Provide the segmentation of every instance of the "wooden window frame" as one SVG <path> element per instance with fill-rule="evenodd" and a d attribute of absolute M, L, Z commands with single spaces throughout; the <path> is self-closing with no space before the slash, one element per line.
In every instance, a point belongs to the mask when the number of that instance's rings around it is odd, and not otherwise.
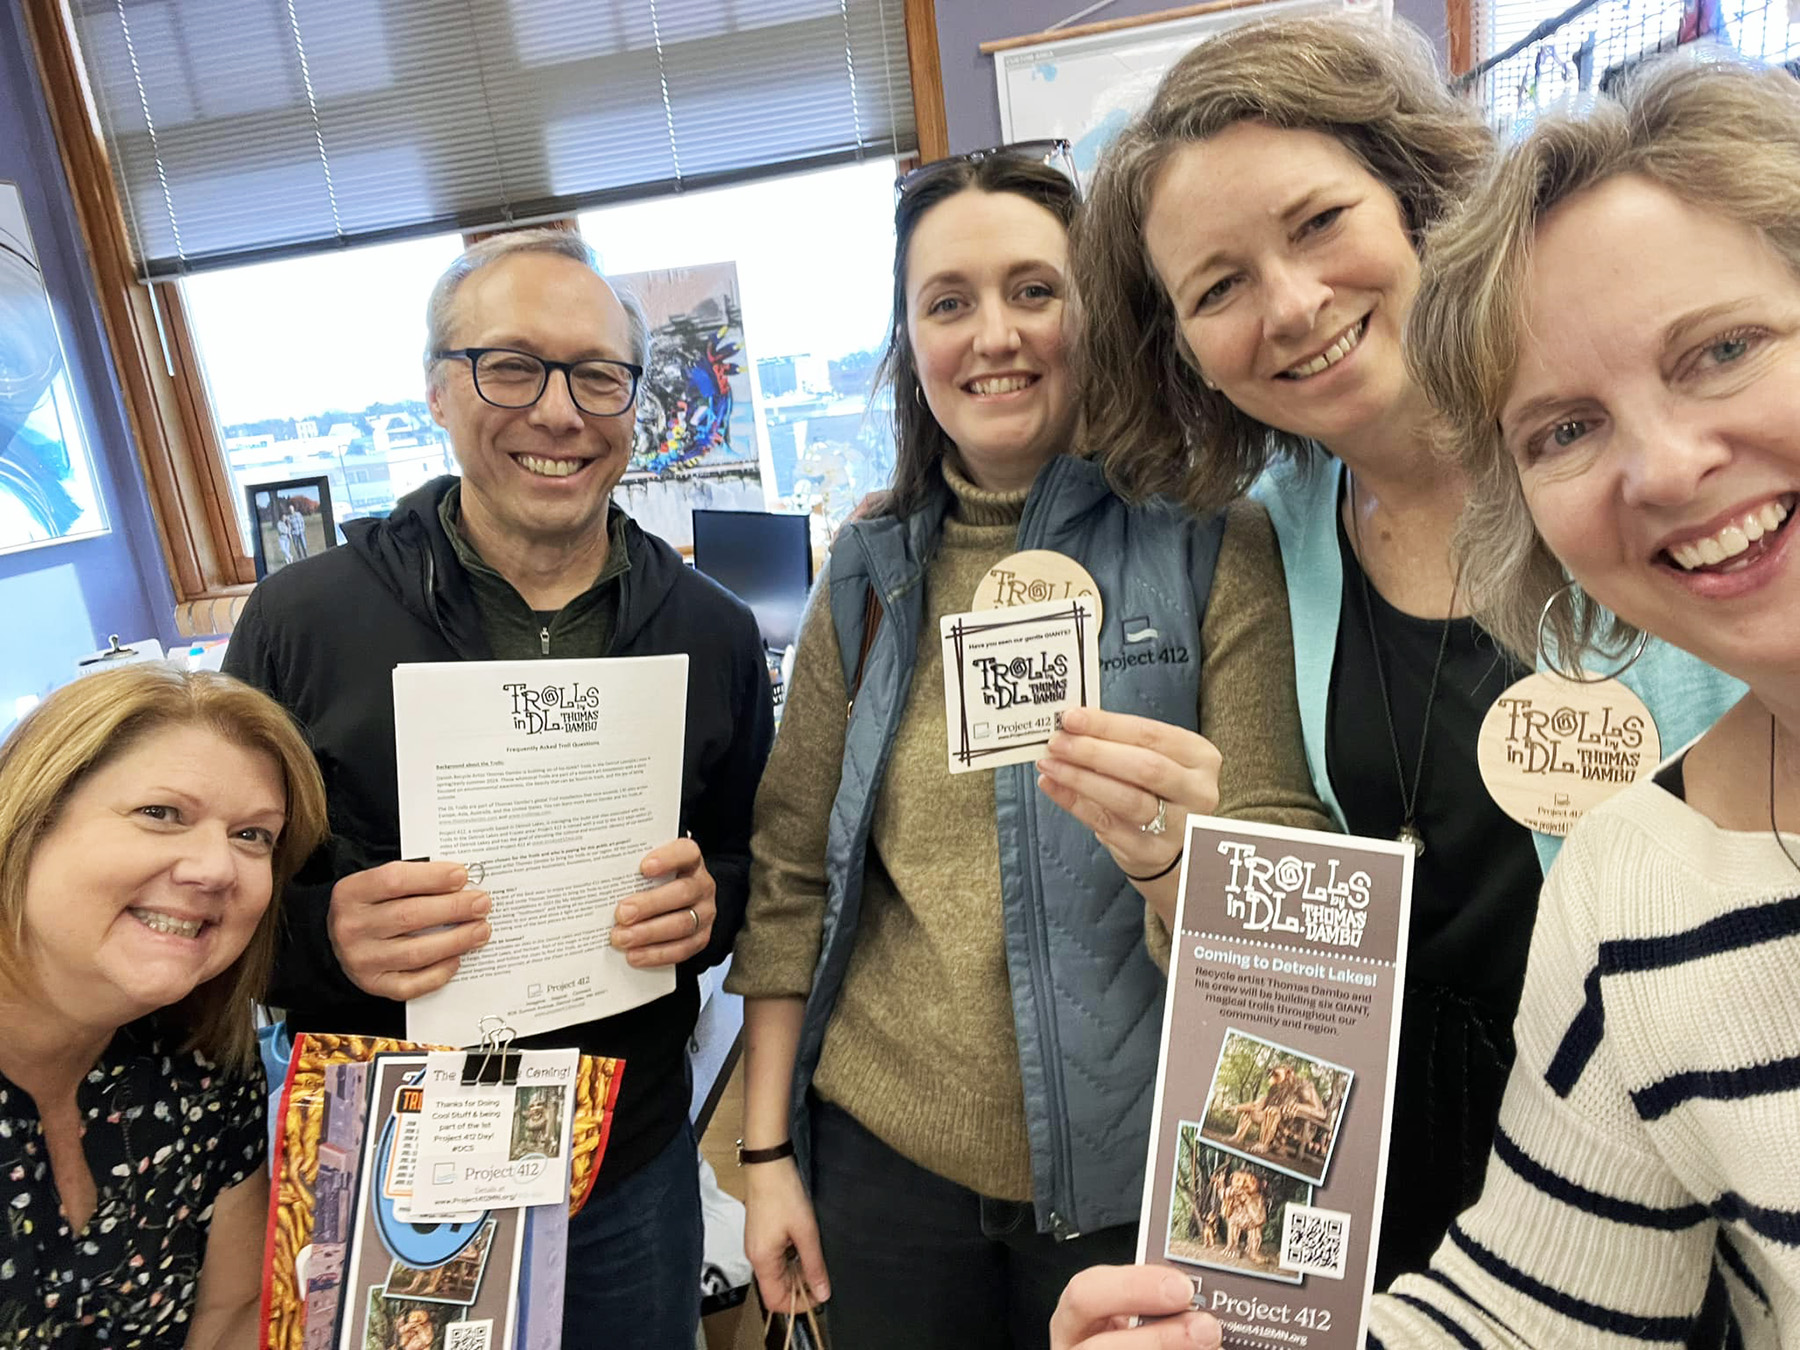
<path fill-rule="evenodd" d="M 89 259 L 106 336 L 176 597 L 181 605 L 246 593 L 255 575 L 239 534 L 218 434 L 177 284 L 141 284 L 136 275 L 115 180 L 73 40 L 74 22 L 63 0 L 21 0 L 60 154 Z"/>
<path fill-rule="evenodd" d="M 1464 74 L 1475 65 L 1474 0 L 1445 0 L 1449 73 L 1453 78 Z"/>
<path fill-rule="evenodd" d="M 116 181 L 73 37 L 75 27 L 66 0 L 20 0 L 90 264 L 104 328 L 181 618 L 199 632 L 207 621 L 194 616 L 236 612 L 254 583 L 254 568 L 240 530 L 224 450 L 179 282 L 142 283 L 137 277 Z M 949 154 L 934 0 L 903 0 L 908 57 L 921 158 L 929 161 Z"/>
<path fill-rule="evenodd" d="M 949 138 L 942 80 L 940 52 L 935 13 L 936 0 L 905 0 L 904 20 L 919 159 L 924 163 L 949 156 Z"/>

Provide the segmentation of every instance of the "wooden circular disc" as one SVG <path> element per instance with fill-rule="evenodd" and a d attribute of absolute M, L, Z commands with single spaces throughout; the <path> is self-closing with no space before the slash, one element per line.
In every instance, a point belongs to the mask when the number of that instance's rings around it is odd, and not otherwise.
<path fill-rule="evenodd" d="M 1478 735 L 1477 764 L 1490 795 L 1508 816 L 1534 830 L 1557 836 L 1567 836 L 1581 816 L 1611 796 L 1654 772 L 1662 756 L 1659 732 L 1645 703 L 1617 679 L 1583 683 L 1540 671 L 1515 683 L 1499 696 L 1486 715 Z"/>
<path fill-rule="evenodd" d="M 1097 585 L 1085 568 L 1068 556 L 1049 550 L 1025 550 L 1010 555 L 990 568 L 977 588 L 971 608 L 980 611 L 1086 596 L 1093 601 L 1095 632 L 1103 619 L 1103 606 Z"/>

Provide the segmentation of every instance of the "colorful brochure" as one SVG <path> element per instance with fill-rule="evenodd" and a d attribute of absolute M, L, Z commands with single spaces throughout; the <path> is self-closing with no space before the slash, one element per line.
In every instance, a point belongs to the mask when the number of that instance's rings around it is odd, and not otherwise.
<path fill-rule="evenodd" d="M 1414 856 L 1406 844 L 1191 816 L 1172 953 L 1139 1248 L 1140 1261 L 1166 1262 L 1201 1280 L 1197 1305 L 1223 1322 L 1225 1346 L 1247 1350 L 1361 1350 L 1386 1168 Z"/>
<path fill-rule="evenodd" d="M 456 1222 L 411 1223 L 395 1213 L 396 1201 L 411 1194 L 427 1063 L 425 1054 L 380 1054 L 372 1061 L 367 1125 L 361 1143 L 360 1180 L 342 1267 L 337 1350 L 511 1350 L 519 1343 L 520 1289 L 528 1209 L 510 1208 L 473 1213 Z"/>

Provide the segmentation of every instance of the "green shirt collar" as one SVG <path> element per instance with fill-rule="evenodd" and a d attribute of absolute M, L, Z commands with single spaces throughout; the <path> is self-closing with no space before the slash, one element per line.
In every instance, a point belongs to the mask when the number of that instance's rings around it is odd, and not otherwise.
<path fill-rule="evenodd" d="M 461 483 L 451 484 L 438 503 L 438 516 L 459 561 L 469 573 L 486 580 L 498 581 L 512 589 L 500 573 L 485 561 L 461 529 L 460 492 Z M 606 561 L 591 586 L 572 602 L 571 606 L 585 602 L 597 591 L 629 570 L 630 562 L 625 529 L 626 513 L 609 504 L 608 515 L 608 549 Z"/>

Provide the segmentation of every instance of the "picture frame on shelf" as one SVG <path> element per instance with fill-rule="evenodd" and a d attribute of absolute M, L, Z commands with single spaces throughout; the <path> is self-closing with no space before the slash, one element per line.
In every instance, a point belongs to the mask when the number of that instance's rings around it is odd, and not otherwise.
<path fill-rule="evenodd" d="M 329 476 L 322 475 L 246 485 L 244 490 L 250 524 L 249 545 L 258 581 L 272 573 L 332 546 L 337 542 Z"/>

